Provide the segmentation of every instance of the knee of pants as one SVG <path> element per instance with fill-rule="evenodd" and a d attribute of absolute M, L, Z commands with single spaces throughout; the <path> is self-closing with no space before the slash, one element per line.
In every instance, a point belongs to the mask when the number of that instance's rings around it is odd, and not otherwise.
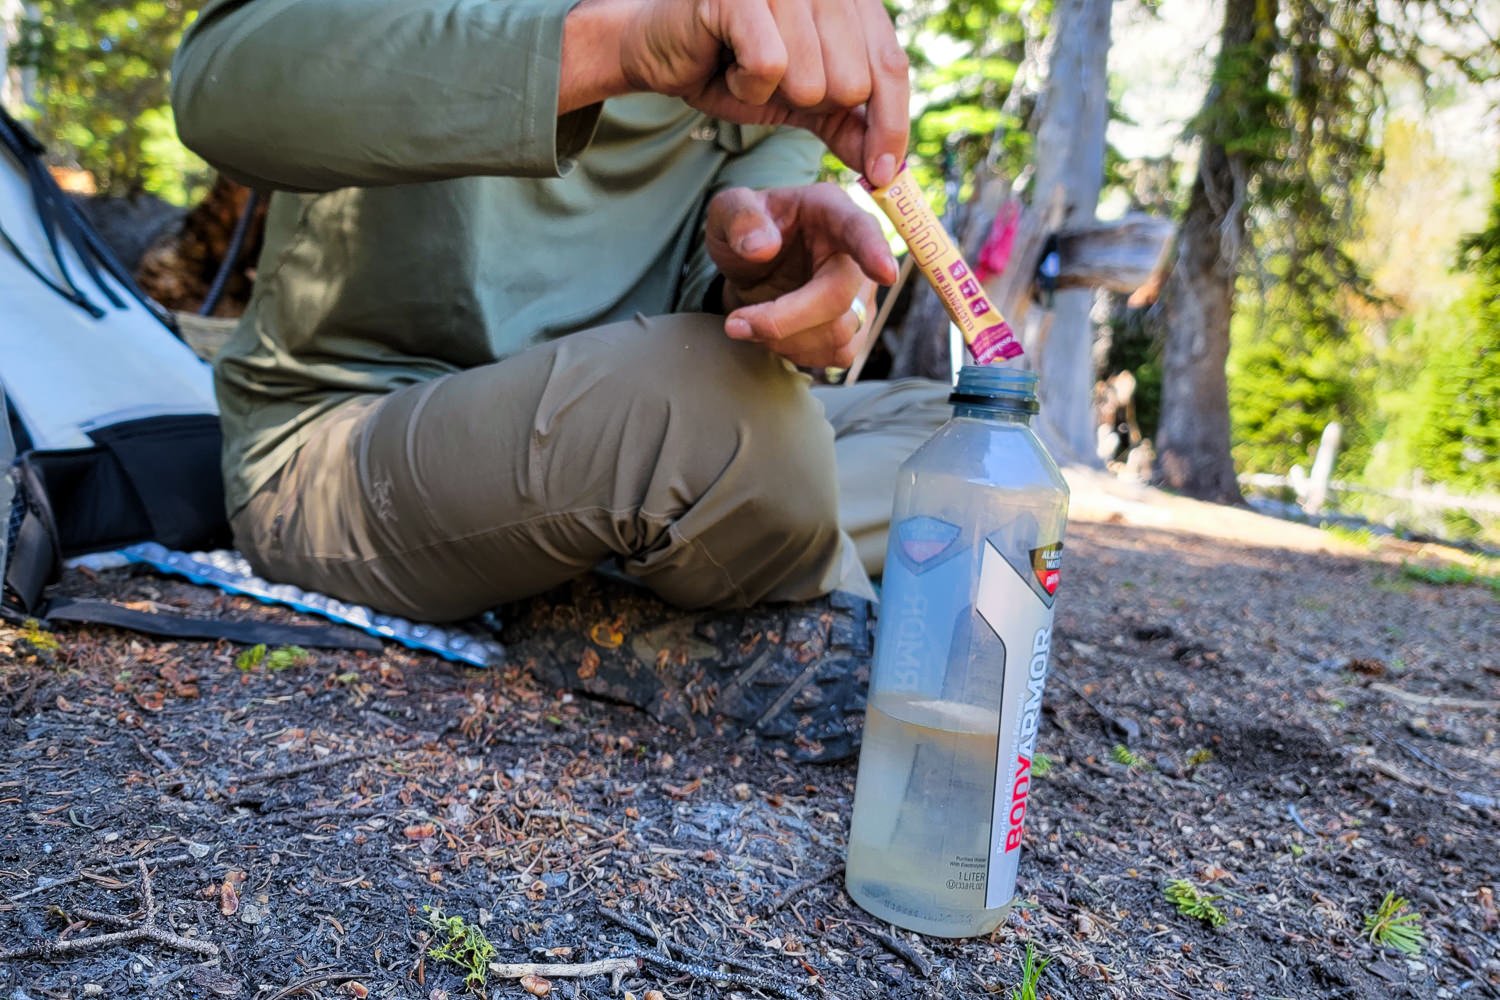
<path fill-rule="evenodd" d="M 671 525 L 671 535 L 699 543 L 709 559 L 721 564 L 743 594 L 740 600 L 753 602 L 784 591 L 790 580 L 823 575 L 839 557 L 841 543 L 833 430 L 810 390 L 810 380 L 761 346 L 727 340 L 719 317 L 684 315 L 648 320 L 674 348 L 657 356 L 651 383 L 681 429 L 686 454 L 672 456 L 674 431 L 668 430 L 660 462 L 694 465 L 686 507 Z M 678 479 L 682 471 L 658 468 L 657 480 Z"/>

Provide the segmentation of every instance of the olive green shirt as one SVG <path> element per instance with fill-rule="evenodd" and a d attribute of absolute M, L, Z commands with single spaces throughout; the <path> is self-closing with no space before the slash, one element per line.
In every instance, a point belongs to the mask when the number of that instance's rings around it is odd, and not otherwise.
<path fill-rule="evenodd" d="M 639 94 L 558 117 L 561 29 L 572 0 L 212 0 L 187 34 L 174 66 L 173 102 L 184 140 L 228 175 L 274 195 L 254 294 L 246 315 L 216 362 L 228 510 L 237 512 L 302 445 L 314 420 L 353 395 L 378 393 L 506 358 L 549 338 L 632 316 L 699 309 L 715 272 L 702 247 L 706 199 L 725 186 L 768 187 L 806 183 L 815 177 L 822 147 L 811 135 L 714 123 L 675 99 Z"/>

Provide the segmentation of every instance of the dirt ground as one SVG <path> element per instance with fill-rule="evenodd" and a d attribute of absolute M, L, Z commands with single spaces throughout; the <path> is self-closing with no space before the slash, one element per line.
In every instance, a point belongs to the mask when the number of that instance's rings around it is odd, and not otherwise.
<path fill-rule="evenodd" d="M 500 961 L 552 963 L 635 957 L 624 979 L 552 977 L 554 996 L 831 998 L 1011 996 L 1027 943 L 1049 958 L 1039 997 L 1500 997 L 1500 624 L 1495 593 L 1481 584 L 1432 585 L 1402 573 L 1400 553 L 1367 553 L 1241 512 L 1163 507 L 1118 497 L 1082 507 L 1069 537 L 1041 746 L 1053 765 L 1033 789 L 1017 911 L 990 937 L 956 943 L 917 937 L 878 923 L 851 904 L 839 878 L 855 765 L 810 766 L 719 740 L 684 741 L 636 711 L 539 688 L 520 668 L 472 671 L 389 645 L 383 653 L 321 653 L 281 669 L 239 669 L 230 644 L 155 642 L 100 628 L 47 635 L 0 627 L 0 952 L 33 952 L 0 961 L 0 997 L 456 998 L 467 994 L 456 967 L 427 957 L 429 905 L 482 926 Z M 69 578 L 72 591 L 246 617 L 293 616 L 137 570 Z M 1370 943 L 1362 924 L 1388 890 L 1410 899 L 1426 939 L 1415 958 Z M 1213 895 L 1227 921 L 1219 928 L 1175 911 L 1162 890 L 1179 877 Z M 490 979 L 488 997 L 527 997 L 517 981 Z M 66 944 L 103 933 L 120 935 L 90 947 Z"/>

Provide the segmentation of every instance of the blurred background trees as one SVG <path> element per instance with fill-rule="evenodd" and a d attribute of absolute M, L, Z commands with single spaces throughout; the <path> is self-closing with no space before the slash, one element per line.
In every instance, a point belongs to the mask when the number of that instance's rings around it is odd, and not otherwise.
<path fill-rule="evenodd" d="M 1459 494 L 1500 493 L 1500 53 L 1500 6 L 1473 0 L 1124 0 L 1087 7 L 1088 0 L 886 0 L 912 56 L 915 85 L 912 165 L 973 251 L 988 233 L 998 206 L 1013 196 L 1037 211 L 1059 163 L 1085 162 L 1098 179 L 1100 218 L 1148 210 L 1179 224 L 1168 267 L 1127 305 L 1124 294 L 1075 292 L 1070 305 L 1037 288 L 1025 322 L 1043 341 L 1063 324 L 1073 331 L 1063 360 L 1040 348 L 1043 384 L 1062 384 L 1059 364 L 1099 386 L 1122 370 L 1130 372 L 1141 469 L 1155 444 L 1158 480 L 1195 496 L 1234 500 L 1243 476 L 1309 465 L 1325 424 L 1337 419 L 1345 431 L 1335 477 L 1369 491 L 1438 486 Z M 151 195 L 184 208 L 202 196 L 212 174 L 176 141 L 167 104 L 167 65 L 183 29 L 197 11 L 195 0 L 0 0 L 0 99 L 32 124 L 64 167 L 105 196 Z M 1103 138 L 1064 152 L 1046 130 L 1048 100 L 1094 100 L 1079 87 L 1102 94 L 1110 119 Z M 1089 43 L 1108 78 L 1089 83 L 1081 72 L 1051 72 L 1068 53 L 1057 24 L 1090 8 L 1105 21 Z M 1096 413 L 1074 390 L 1049 404 L 1072 459 L 1121 461 L 1132 442 L 1077 455 Z M 917 303 L 901 328 L 933 350 L 905 352 L 904 364 L 932 370 L 947 341 L 942 317 Z M 1450 513 L 1436 527 L 1470 537 L 1500 528 Z M 1381 500 L 1349 495 L 1348 507 L 1386 517 Z M 1096 211 L 1090 195 L 1066 211 L 1090 220 Z"/>
<path fill-rule="evenodd" d="M 192 0 L 29 0 L 11 5 L 10 65 L 18 70 L 12 88 L 20 91 L 24 73 L 28 115 L 35 130 L 62 163 L 86 173 L 99 193 L 120 196 L 146 191 L 180 205 L 205 192 L 211 174 L 204 163 L 177 142 L 169 106 L 167 64 L 198 4 Z"/>

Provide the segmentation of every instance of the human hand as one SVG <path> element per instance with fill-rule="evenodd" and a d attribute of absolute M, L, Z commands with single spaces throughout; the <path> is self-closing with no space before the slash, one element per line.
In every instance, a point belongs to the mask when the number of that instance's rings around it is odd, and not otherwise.
<path fill-rule="evenodd" d="M 708 204 L 705 246 L 724 279 L 725 332 L 730 338 L 760 343 L 804 368 L 849 367 L 857 352 L 856 336 L 864 324 L 850 306 L 857 296 L 867 296 L 872 281 L 890 285 L 898 269 L 875 218 L 855 204 L 843 190 L 832 183 L 758 191 L 735 187 L 719 193 Z"/>
<path fill-rule="evenodd" d="M 619 39 L 620 68 L 630 88 L 676 96 L 711 116 L 742 124 L 796 126 L 816 133 L 840 159 L 880 187 L 890 182 L 906 152 L 909 133 L 909 64 L 881 0 L 584 0 L 584 4 L 620 4 Z"/>

